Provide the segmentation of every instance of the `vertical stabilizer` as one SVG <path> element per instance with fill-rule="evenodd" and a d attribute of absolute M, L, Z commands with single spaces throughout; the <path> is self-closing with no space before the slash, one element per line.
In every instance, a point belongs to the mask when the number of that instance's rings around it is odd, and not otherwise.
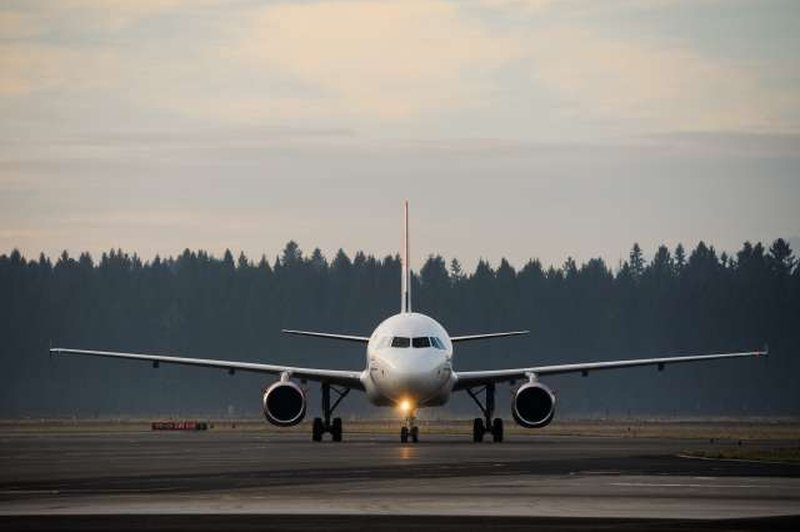
<path fill-rule="evenodd" d="M 406 200 L 404 204 L 404 230 L 403 247 L 401 263 L 402 276 L 401 283 L 401 312 L 406 313 L 411 312 L 411 285 L 410 264 L 409 241 L 408 201 Z"/>

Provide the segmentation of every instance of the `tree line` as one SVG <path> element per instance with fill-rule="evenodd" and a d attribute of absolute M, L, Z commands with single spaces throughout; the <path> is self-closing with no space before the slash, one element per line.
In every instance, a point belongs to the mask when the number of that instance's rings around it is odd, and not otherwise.
<path fill-rule="evenodd" d="M 114 249 L 95 259 L 90 255 L 26 258 L 16 250 L 0 256 L 0 396 L 1 415 L 98 415 L 191 412 L 258 414 L 259 388 L 271 379 L 256 375 L 229 376 L 218 370 L 163 367 L 156 371 L 142 363 L 77 358 L 50 360 L 47 345 L 208 357 L 339 368 L 363 369 L 365 352 L 358 346 L 281 336 L 280 328 L 299 328 L 368 335 L 379 322 L 400 309 L 400 260 L 397 255 L 378 258 L 358 251 L 352 258 L 340 249 L 330 261 L 318 248 L 306 255 L 292 240 L 274 260 L 255 260 L 226 251 L 222 257 L 188 249 L 176 257 L 145 259 Z M 713 414 L 796 415 L 800 410 L 800 394 L 795 380 L 800 368 L 800 265 L 786 240 L 776 239 L 769 247 L 747 242 L 731 256 L 701 242 L 693 249 L 658 247 L 649 259 L 637 243 L 626 260 L 613 269 L 598 257 L 579 264 L 569 257 L 559 268 L 531 260 L 517 270 L 505 258 L 495 267 L 483 259 L 468 273 L 457 260 L 431 254 L 412 280 L 413 308 L 437 318 L 452 335 L 529 328 L 530 336 L 462 345 L 456 352 L 455 369 L 473 369 L 663 355 L 750 350 L 770 343 L 769 361 L 733 361 L 667 368 L 663 373 L 642 369 L 552 378 L 563 412 L 576 415 L 612 414 L 704 415 Z M 348 398 L 350 413 L 366 411 L 365 400 Z M 466 403 L 457 401 L 452 410 L 466 412 Z"/>

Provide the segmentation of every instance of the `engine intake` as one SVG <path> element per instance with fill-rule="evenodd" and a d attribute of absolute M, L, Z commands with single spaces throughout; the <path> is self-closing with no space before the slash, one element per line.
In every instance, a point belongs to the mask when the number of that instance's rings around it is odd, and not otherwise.
<path fill-rule="evenodd" d="M 296 425 L 302 421 L 306 412 L 306 397 L 304 392 L 300 386 L 290 381 L 284 382 L 277 382 L 268 387 L 265 391 L 262 400 L 263 411 L 266 418 L 271 424 L 284 427 Z"/>
<path fill-rule="evenodd" d="M 552 420 L 554 415 L 556 398 L 549 388 L 538 382 L 523 384 L 516 392 L 512 400 L 512 414 L 515 421 L 520 425 L 527 428 L 540 428 L 549 424 Z"/>

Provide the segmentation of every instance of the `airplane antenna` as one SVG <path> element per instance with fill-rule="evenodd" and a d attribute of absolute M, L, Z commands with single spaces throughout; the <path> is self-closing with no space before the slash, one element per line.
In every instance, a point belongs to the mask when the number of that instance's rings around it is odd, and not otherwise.
<path fill-rule="evenodd" d="M 403 245 L 402 268 L 402 275 L 401 284 L 402 288 L 401 301 L 401 313 L 407 313 L 411 312 L 411 285 L 410 264 L 409 241 L 408 203 L 407 199 L 404 204 L 404 234 Z"/>

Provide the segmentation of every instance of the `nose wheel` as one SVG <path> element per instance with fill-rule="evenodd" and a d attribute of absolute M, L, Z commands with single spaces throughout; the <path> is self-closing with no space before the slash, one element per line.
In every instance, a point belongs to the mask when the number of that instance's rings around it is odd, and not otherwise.
<path fill-rule="evenodd" d="M 477 443 L 483 441 L 484 436 L 488 433 L 492 434 L 492 440 L 497 443 L 502 442 L 504 437 L 503 419 L 499 418 L 493 418 L 495 406 L 495 387 L 494 383 L 490 383 L 476 390 L 472 389 L 467 389 L 468 394 L 478 406 L 485 417 L 473 419 L 473 442 Z M 484 399 L 482 402 L 479 394 L 484 393 Z"/>
<path fill-rule="evenodd" d="M 415 424 L 415 416 L 413 413 L 406 416 L 405 425 L 401 428 L 400 437 L 401 443 L 408 443 L 410 439 L 411 443 L 417 443 L 419 436 L 419 428 Z"/>

